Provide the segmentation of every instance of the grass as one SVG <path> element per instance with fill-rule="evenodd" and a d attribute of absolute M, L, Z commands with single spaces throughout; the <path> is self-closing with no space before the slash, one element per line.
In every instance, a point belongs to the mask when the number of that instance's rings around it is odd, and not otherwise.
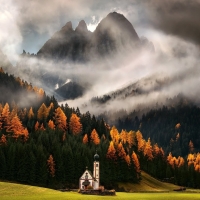
<path fill-rule="evenodd" d="M 32 186 L 13 183 L 4 182 L 0 182 L 0 200 L 59 200 L 98 200 L 102 199 L 107 200 L 113 199 L 114 200 L 127 200 L 131 199 L 148 200 L 152 199 L 155 200 L 175 200 L 173 199 L 182 200 L 193 200 L 200 199 L 200 190 L 190 189 L 187 188 L 187 190 L 183 192 L 174 192 L 173 189 L 177 189 L 178 186 L 168 183 L 161 182 L 155 179 L 142 171 L 142 181 L 138 184 L 124 183 L 120 183 L 120 187 L 124 187 L 125 190 L 130 192 L 117 192 L 115 196 L 102 196 L 88 195 L 84 195 L 74 192 L 62 192 L 46 188 Z"/>
<path fill-rule="evenodd" d="M 132 192 L 144 192 L 142 191 L 148 192 L 146 191 L 153 192 L 166 192 L 173 191 L 173 190 L 178 188 L 178 186 L 170 183 L 162 182 L 152 177 L 148 174 L 144 172 L 141 173 L 142 180 L 138 184 L 128 183 L 119 183 L 119 187 L 125 189 L 125 191 Z"/>

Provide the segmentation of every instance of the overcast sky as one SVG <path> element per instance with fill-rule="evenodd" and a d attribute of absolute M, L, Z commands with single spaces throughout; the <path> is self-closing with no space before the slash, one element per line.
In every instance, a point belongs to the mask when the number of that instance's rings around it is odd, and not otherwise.
<path fill-rule="evenodd" d="M 133 25 L 139 36 L 147 36 L 150 40 L 155 39 L 155 35 L 153 34 L 152 30 L 160 31 L 170 35 L 172 34 L 198 45 L 200 44 L 200 0 L 128 0 L 123 1 L 117 0 L 53 0 L 0 0 L 0 25 L 1 29 L 0 34 L 0 48 L 5 54 L 9 55 L 22 53 L 23 49 L 31 53 L 36 53 L 51 36 L 69 21 L 72 21 L 74 30 L 80 20 L 85 20 L 90 30 L 94 30 L 99 21 L 106 16 L 109 12 L 116 11 L 123 14 Z"/>

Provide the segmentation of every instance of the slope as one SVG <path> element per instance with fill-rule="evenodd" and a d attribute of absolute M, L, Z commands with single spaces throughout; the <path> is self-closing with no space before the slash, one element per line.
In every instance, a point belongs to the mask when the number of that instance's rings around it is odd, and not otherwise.
<path fill-rule="evenodd" d="M 140 182 L 138 183 L 119 183 L 119 187 L 122 189 L 124 188 L 125 191 L 132 192 L 163 192 L 172 191 L 179 188 L 179 186 L 173 184 L 160 181 L 154 178 L 148 174 L 143 171 L 141 173 L 141 178 L 142 178 Z"/>

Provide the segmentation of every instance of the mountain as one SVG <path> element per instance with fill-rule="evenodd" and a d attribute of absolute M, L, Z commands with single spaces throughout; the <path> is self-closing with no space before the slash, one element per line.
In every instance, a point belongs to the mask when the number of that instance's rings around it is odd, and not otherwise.
<path fill-rule="evenodd" d="M 36 55 L 24 52 L 20 56 L 21 58 L 17 64 L 17 68 L 13 68 L 12 73 L 14 73 L 18 76 L 23 78 L 40 87 L 44 88 L 47 94 L 56 96 L 60 100 L 74 99 L 79 97 L 86 93 L 91 87 L 93 83 L 91 79 L 87 76 L 83 77 L 82 69 L 84 71 L 88 66 L 92 66 L 88 73 L 93 73 L 92 69 L 94 66 L 98 74 L 98 69 L 101 69 L 101 65 L 107 69 L 111 66 L 115 66 L 116 65 L 111 63 L 120 55 L 124 55 L 125 60 L 127 55 L 131 54 L 131 60 L 134 56 L 134 52 L 140 52 L 141 48 L 149 49 L 150 51 L 154 51 L 153 44 L 145 38 L 140 39 L 131 23 L 121 14 L 114 12 L 108 14 L 98 25 L 94 32 L 90 32 L 87 28 L 85 21 L 81 20 L 75 30 L 72 27 L 72 23 L 68 22 L 47 41 L 38 52 Z M 70 84 L 64 84 L 70 78 Z M 55 87 L 59 84 L 59 88 Z"/>
<path fill-rule="evenodd" d="M 93 33 L 88 30 L 85 21 L 81 20 L 75 30 L 72 29 L 72 22 L 67 22 L 65 26 L 59 31 L 54 34 L 43 46 L 38 52 L 37 55 L 38 57 L 49 58 L 57 60 L 65 60 L 82 62 L 90 59 L 94 56 L 104 56 L 110 53 L 118 51 L 122 48 L 127 48 L 127 46 L 134 48 L 140 45 L 140 40 L 138 36 L 131 23 L 121 14 L 114 12 L 107 15 L 99 24 L 96 29 Z"/>
<path fill-rule="evenodd" d="M 84 22 L 83 20 L 79 22 L 79 24 L 75 30 L 72 29 L 72 24 L 71 22 L 67 22 L 65 26 L 59 31 L 54 34 L 51 39 L 48 40 L 38 52 L 37 55 L 39 57 L 49 58 L 58 60 L 62 59 L 66 59 L 74 61 L 85 61 L 86 59 L 86 55 L 84 54 L 88 51 L 86 49 L 89 43 L 89 38 L 90 40 L 91 33 L 87 28 L 85 21 Z"/>

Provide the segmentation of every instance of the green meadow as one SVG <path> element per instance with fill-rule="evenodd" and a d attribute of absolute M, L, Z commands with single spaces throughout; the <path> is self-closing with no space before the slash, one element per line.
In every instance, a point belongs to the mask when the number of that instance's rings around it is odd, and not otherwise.
<path fill-rule="evenodd" d="M 146 200 L 151 199 L 172 200 L 176 199 L 185 200 L 190 200 L 200 199 L 200 192 L 199 194 L 197 190 L 192 191 L 192 190 L 187 191 L 189 192 L 171 192 L 173 191 L 165 192 L 135 192 L 130 193 L 126 192 L 118 192 L 117 191 L 116 196 L 104 196 L 88 195 L 84 195 L 74 192 L 62 192 L 46 188 L 31 186 L 19 184 L 3 182 L 0 182 L 0 199 L 3 200 L 23 200 L 27 199 L 34 200 L 47 200 L 45 199 L 54 200 L 85 200 L 92 200 L 105 199 L 103 200 L 110 199 L 116 200 L 121 199 L 137 199 Z"/>

